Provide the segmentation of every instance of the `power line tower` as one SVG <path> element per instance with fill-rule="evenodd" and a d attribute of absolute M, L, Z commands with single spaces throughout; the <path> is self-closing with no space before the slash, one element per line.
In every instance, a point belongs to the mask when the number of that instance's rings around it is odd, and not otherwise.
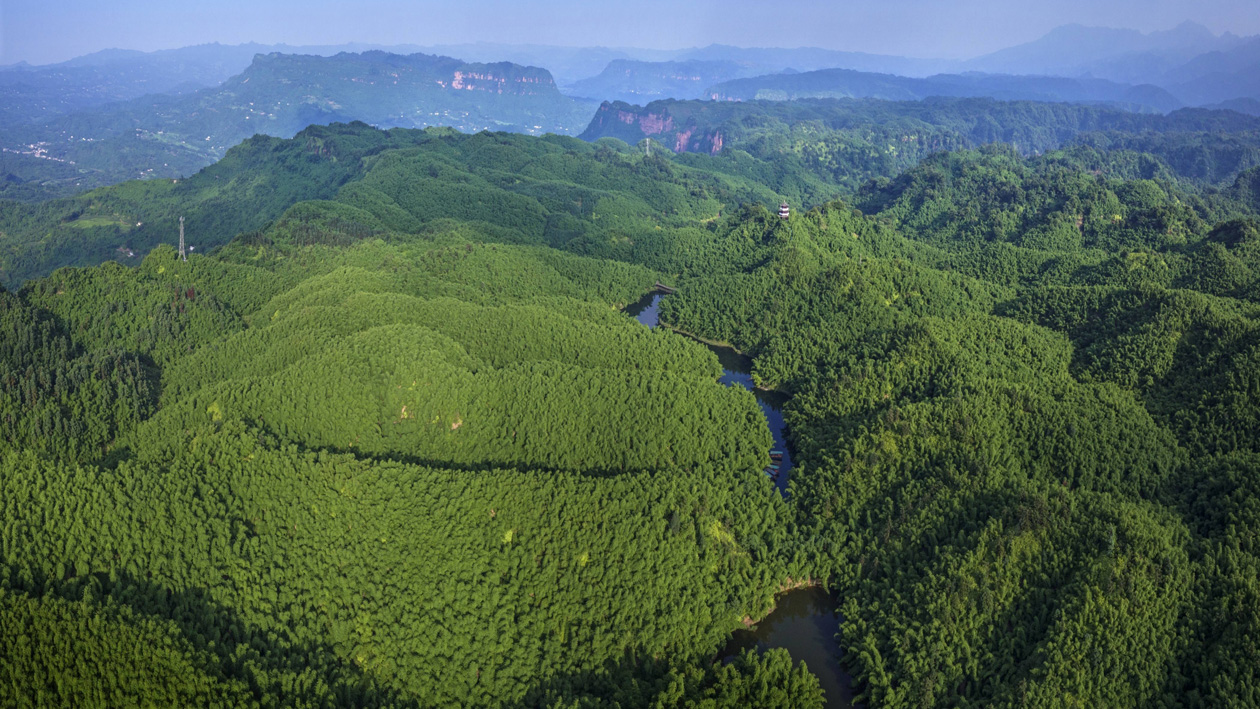
<path fill-rule="evenodd" d="M 650 158 L 651 152 L 651 139 L 649 136 L 646 140 L 646 156 Z"/>
<path fill-rule="evenodd" d="M 184 218 L 182 215 L 179 220 L 180 225 L 179 246 L 179 254 L 182 261 L 187 261 L 187 256 L 185 243 L 184 226 Z"/>

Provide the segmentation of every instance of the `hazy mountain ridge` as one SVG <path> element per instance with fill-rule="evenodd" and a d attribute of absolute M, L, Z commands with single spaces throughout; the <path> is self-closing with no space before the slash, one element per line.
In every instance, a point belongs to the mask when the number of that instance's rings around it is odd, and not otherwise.
<path fill-rule="evenodd" d="M 1161 81 L 1190 104 L 1203 104 L 1228 101 L 1241 98 L 1260 99 L 1260 36 L 1241 43 L 1228 50 L 1206 53 L 1167 74 Z"/>
<path fill-rule="evenodd" d="M 387 50 L 396 53 L 426 53 L 462 57 L 465 61 L 490 63 L 503 61 L 546 68 L 566 93 L 605 100 L 645 100 L 698 97 L 693 82 L 670 84 L 631 75 L 619 83 L 613 76 L 625 67 L 617 62 L 633 62 L 639 72 L 666 75 L 679 63 L 724 62 L 741 67 L 709 71 L 708 86 L 727 80 L 784 72 L 841 69 L 919 78 L 973 72 L 1103 79 L 1124 84 L 1154 84 L 1169 90 L 1187 105 L 1204 105 L 1252 94 L 1256 90 L 1246 82 L 1260 62 L 1260 40 L 1226 33 L 1218 36 L 1199 24 L 1185 23 L 1170 30 L 1145 34 L 1132 30 L 1067 25 L 1054 29 L 1039 39 L 966 61 L 904 57 L 810 47 L 792 48 L 738 47 L 720 44 L 673 50 L 478 43 L 424 46 L 376 47 L 364 44 L 299 47 L 253 44 L 231 46 L 214 44 L 159 51 L 105 50 L 53 65 L 0 67 L 0 91 L 7 99 L 0 110 L 0 121 L 26 121 L 150 93 L 186 93 L 195 88 L 215 85 L 244 70 L 255 55 L 272 53 L 329 55 L 345 51 Z"/>
<path fill-rule="evenodd" d="M 258 54 L 283 53 L 328 56 L 348 51 L 363 51 L 385 48 L 364 44 L 295 46 L 252 43 L 233 45 L 211 43 L 151 52 L 119 49 L 102 50 L 54 64 L 35 66 L 23 63 L 0 69 L 0 125 L 33 122 L 83 109 L 158 93 L 186 94 L 198 89 L 216 86 L 246 69 Z"/>
<path fill-rule="evenodd" d="M 931 58 L 914 58 L 812 47 L 783 48 L 742 47 L 720 44 L 670 50 L 623 47 L 567 47 L 543 45 L 521 45 L 490 43 L 430 45 L 422 50 L 479 61 L 502 60 L 542 66 L 550 70 L 562 88 L 600 76 L 611 63 L 620 60 L 649 63 L 686 62 L 730 62 L 746 67 L 747 76 L 776 72 L 789 68 L 801 71 L 840 67 L 913 76 L 923 76 L 957 69 L 961 62 Z"/>
<path fill-rule="evenodd" d="M 600 99 L 641 105 L 663 98 L 776 98 L 867 96 L 900 101 L 936 96 L 987 96 L 1005 100 L 1069 101 L 1166 112 L 1186 104 L 1256 111 L 1250 100 L 1260 100 L 1260 39 L 1217 34 L 1190 23 L 1162 33 L 1069 26 L 1056 29 L 1041 39 L 967 62 L 908 58 L 814 48 L 744 48 L 718 44 L 675 50 L 478 43 L 443 47 L 463 60 L 446 58 L 426 69 L 408 68 L 396 94 L 373 75 L 377 71 L 395 71 L 385 53 L 366 53 L 384 66 L 341 70 L 337 63 L 364 61 L 338 50 L 369 45 L 286 47 L 282 45 L 205 45 L 153 52 L 106 50 L 48 66 L 17 65 L 0 69 L 0 148 L 5 149 L 0 195 L 24 199 L 41 199 L 137 177 L 176 177 L 190 173 L 221 156 L 228 147 L 258 131 L 286 137 L 310 124 L 360 119 L 384 127 L 444 125 L 471 132 L 488 128 L 516 131 L 574 133 L 583 130 Z M 255 58 L 271 56 L 275 48 L 315 55 L 284 67 L 301 75 L 292 79 L 254 67 Z M 966 70 L 994 66 L 1008 72 L 1057 67 L 1076 77 L 980 75 Z M 551 74 L 518 81 L 515 66 L 538 66 Z M 683 141 L 682 150 L 701 149 L 694 134 Z M 316 60 L 335 51 L 343 58 L 327 65 Z M 1152 78 L 1148 84 L 1126 86 L 1125 81 Z M 262 91 L 258 83 L 277 84 Z"/>
<path fill-rule="evenodd" d="M 843 87 L 801 92 L 805 96 L 875 96 L 899 100 L 930 95 L 982 95 L 1011 100 L 1060 100 L 1130 104 L 1168 111 L 1184 105 L 1207 105 L 1260 93 L 1260 39 L 1215 33 L 1199 24 L 1185 23 L 1168 31 L 1144 33 L 1133 30 L 1068 25 L 1057 28 L 1036 40 L 966 61 L 908 58 L 812 48 L 745 48 L 717 45 L 656 55 L 654 59 L 639 58 L 652 52 L 625 49 L 597 74 L 580 81 L 560 84 L 570 93 L 606 100 L 637 102 L 659 98 L 696 98 L 692 85 L 684 83 L 671 87 L 660 82 L 645 91 L 643 75 L 666 74 L 680 61 L 730 61 L 745 68 L 734 80 L 786 73 L 805 73 L 835 70 L 887 75 L 893 79 L 863 78 L 865 88 Z M 634 60 L 637 71 L 625 76 L 622 60 Z M 936 82 L 935 88 L 901 80 L 906 78 Z M 1003 79 L 977 78 L 972 74 L 1007 76 Z M 976 86 L 986 82 L 1004 84 L 991 89 Z M 545 66 L 546 57 L 536 55 Z"/>
<path fill-rule="evenodd" d="M 400 55 L 371 51 L 360 54 L 342 53 L 331 57 L 277 54 L 258 55 L 245 71 L 216 86 L 181 97 L 151 95 L 59 117 L 41 125 L 18 126 L 0 133 L 0 146 L 90 170 L 83 178 L 92 186 L 138 177 L 176 177 L 190 173 L 220 158 L 228 148 L 257 133 L 289 138 L 308 125 L 357 120 L 384 127 L 450 126 L 469 133 L 487 129 L 534 133 L 576 133 L 585 127 L 596 106 L 561 95 L 548 71 L 506 63 L 477 64 L 447 57 L 418 54 Z"/>
<path fill-rule="evenodd" d="M 1206 108 L 1220 110 L 1230 110 L 1254 116 L 1260 116 L 1260 99 L 1250 98 L 1240 98 L 1206 106 Z"/>
<path fill-rule="evenodd" d="M 577 82 L 565 88 L 570 95 L 639 103 L 643 103 L 662 98 L 701 98 L 710 85 L 733 79 L 756 75 L 756 70 L 732 61 L 724 60 L 697 60 L 656 62 L 619 59 L 611 62 L 599 75 Z"/>
<path fill-rule="evenodd" d="M 1239 98 L 1260 96 L 1260 37 L 1238 37 L 1230 32 L 1217 35 L 1201 25 L 1187 22 L 1170 30 L 1145 34 L 1131 30 L 1070 25 L 1058 28 L 1035 41 L 996 52 L 967 62 L 966 68 L 981 71 L 1101 78 L 1129 84 L 1154 84 L 1166 89 L 1187 105 L 1207 105 Z"/>
<path fill-rule="evenodd" d="M 1182 103 L 1167 91 L 1151 85 L 1131 86 L 1099 79 L 975 74 L 934 76 L 920 79 L 839 69 L 829 69 L 790 75 L 780 74 L 733 80 L 710 87 L 705 93 L 711 100 L 790 100 L 800 98 L 878 98 L 890 100 L 917 100 L 933 96 L 962 97 L 984 97 L 997 99 L 1110 104 L 1140 110 L 1167 112 L 1181 107 Z"/>
<path fill-rule="evenodd" d="M 717 44 L 697 49 L 689 50 L 681 56 L 686 59 L 734 61 L 761 68 L 767 73 L 790 68 L 799 71 L 809 71 L 827 68 L 845 68 L 862 71 L 899 74 L 905 76 L 924 76 L 949 70 L 958 65 L 956 61 L 932 58 L 918 58 L 811 47 L 789 48 L 746 48 Z"/>
<path fill-rule="evenodd" d="M 1075 76 L 1087 74 L 1133 83 L 1154 79 L 1150 72 L 1162 65 L 1169 69 L 1207 52 L 1225 50 L 1237 45 L 1242 40 L 1229 32 L 1218 36 L 1202 25 L 1187 22 L 1167 31 L 1144 33 L 1135 30 L 1070 24 L 1056 28 L 1039 39 L 982 56 L 966 62 L 966 68 L 978 71 L 1025 74 Z M 1098 67 L 1140 54 L 1146 62 L 1154 61 L 1154 66 L 1147 64 L 1145 76 L 1110 76 L 1099 71 Z"/>
<path fill-rule="evenodd" d="M 920 77 L 947 70 L 958 64 L 947 60 L 919 59 L 815 48 L 746 48 L 715 44 L 706 47 L 676 51 L 670 58 L 646 59 L 627 57 L 613 59 L 596 74 L 561 86 L 566 93 L 577 96 L 642 104 L 654 100 L 704 98 L 710 86 L 730 80 L 773 74 L 790 74 L 836 68 Z"/>

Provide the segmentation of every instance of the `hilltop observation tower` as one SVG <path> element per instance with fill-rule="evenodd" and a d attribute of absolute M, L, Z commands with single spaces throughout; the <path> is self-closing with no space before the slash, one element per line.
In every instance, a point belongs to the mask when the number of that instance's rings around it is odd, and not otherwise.
<path fill-rule="evenodd" d="M 790 213 L 789 206 L 787 202 L 783 202 L 780 206 L 778 214 L 780 218 L 785 220 L 789 219 Z"/>

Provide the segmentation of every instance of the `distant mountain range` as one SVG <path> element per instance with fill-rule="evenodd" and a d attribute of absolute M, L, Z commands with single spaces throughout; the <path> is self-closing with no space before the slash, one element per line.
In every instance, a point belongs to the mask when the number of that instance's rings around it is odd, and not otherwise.
<path fill-rule="evenodd" d="M 561 88 L 570 95 L 642 104 L 654 100 L 669 98 L 682 99 L 706 98 L 710 87 L 730 80 L 768 75 L 790 75 L 840 67 L 851 71 L 878 72 L 891 75 L 922 76 L 926 70 L 947 63 L 807 48 L 799 49 L 750 49 L 717 45 L 683 52 L 678 59 L 663 61 L 614 59 L 598 75 L 571 83 Z"/>
<path fill-rule="evenodd" d="M 1240 98 L 1209 105 L 1207 108 L 1216 109 L 1230 110 L 1255 116 L 1260 116 L 1260 99 L 1250 98 Z"/>
<path fill-rule="evenodd" d="M 227 148 L 256 133 L 288 137 L 310 124 L 358 120 L 384 127 L 449 126 L 463 131 L 496 130 L 574 134 L 583 130 L 601 100 L 642 105 L 659 99 L 786 100 L 823 97 L 864 97 L 912 101 L 934 96 L 1099 104 L 1131 110 L 1168 112 L 1183 106 L 1204 106 L 1260 115 L 1260 37 L 1240 37 L 1187 23 L 1167 31 L 1152 33 L 1068 25 L 1031 42 L 966 61 L 909 58 L 814 48 L 744 48 L 721 45 L 674 50 L 476 43 L 427 49 L 407 45 L 389 53 L 366 46 L 205 45 L 153 52 L 106 50 L 53 65 L 0 67 L 0 196 L 40 199 L 136 177 L 178 177 L 218 159 Z"/>
<path fill-rule="evenodd" d="M 691 99 L 703 97 L 710 86 L 732 79 L 756 75 L 756 70 L 732 61 L 722 60 L 713 61 L 699 60 L 653 62 L 619 59 L 611 62 L 599 75 L 571 84 L 566 91 L 572 95 L 595 97 L 608 100 L 618 100 L 640 104 L 663 98 Z"/>
<path fill-rule="evenodd" d="M 1260 99 L 1260 36 L 1247 40 L 1227 50 L 1210 52 L 1202 55 L 1174 70 L 1167 72 L 1159 82 L 1191 105 L 1231 101 L 1237 99 Z"/>
<path fill-rule="evenodd" d="M 1152 85 L 1132 86 L 1099 79 L 978 74 L 938 75 L 922 79 L 840 69 L 828 69 L 794 74 L 779 74 L 732 80 L 715 85 L 704 92 L 704 97 L 713 100 L 789 100 L 805 98 L 877 98 L 889 100 L 919 100 L 932 96 L 957 97 L 985 97 L 1003 100 L 1025 100 L 1112 105 L 1130 110 L 1166 112 L 1182 107 L 1183 103 L 1167 91 Z"/>
<path fill-rule="evenodd" d="M 468 62 L 491 63 L 505 62 L 547 69 L 563 92 L 575 97 L 642 102 L 663 98 L 698 98 L 711 86 L 731 80 L 777 74 L 836 69 L 919 78 L 976 73 L 1093 79 L 1134 86 L 1150 84 L 1170 92 L 1181 105 L 1211 105 L 1242 98 L 1260 98 L 1260 37 L 1240 37 L 1230 33 L 1217 35 L 1204 26 L 1188 22 L 1166 31 L 1145 33 L 1132 30 L 1065 25 L 1036 40 L 966 61 L 893 56 L 815 48 L 745 48 L 719 44 L 676 50 L 476 43 L 429 46 L 375 47 L 363 44 L 334 46 L 228 45 L 211 44 L 148 53 L 125 50 L 106 50 L 55 65 L 0 67 L 0 125 L 28 122 L 154 93 L 184 94 L 218 84 L 243 71 L 257 54 L 283 53 L 326 56 L 377 49 L 401 54 L 424 53 L 456 57 Z M 1104 85 L 1097 84 L 1084 90 L 1091 95 Z M 1062 95 L 1062 89 L 1052 88 L 1047 95 Z"/>
<path fill-rule="evenodd" d="M 848 135 L 848 140 L 869 156 L 962 149 L 995 142 L 1008 143 L 1027 155 L 1061 148 L 1086 133 L 1109 132 L 1127 135 L 1156 135 L 1171 132 L 1228 133 L 1260 133 L 1260 119 L 1228 111 L 1183 109 L 1167 114 L 1142 114 L 1108 107 L 1032 102 L 1001 102 L 980 98 L 935 98 L 900 102 L 872 99 L 807 99 L 779 102 L 656 101 L 642 107 L 614 101 L 602 104 L 586 130 L 579 137 L 590 142 L 612 137 L 635 146 L 650 137 L 655 145 L 677 152 L 717 154 L 729 146 L 750 146 L 762 136 L 799 132 L 804 140 L 817 142 L 822 131 L 837 131 Z M 766 150 L 786 152 L 782 159 L 791 158 L 778 139 L 767 141 Z"/>
<path fill-rule="evenodd" d="M 1203 25 L 1187 22 L 1170 30 L 1145 34 L 1134 30 L 1092 27 L 1075 24 L 1059 27 L 1034 41 L 995 52 L 966 62 L 965 69 L 995 73 L 1068 76 L 1090 75 L 1125 83 L 1151 83 L 1204 53 L 1229 50 L 1243 41 L 1233 34 L 1216 35 Z"/>
<path fill-rule="evenodd" d="M 635 63 L 628 72 L 624 62 L 589 79 L 562 86 L 568 92 L 594 98 L 635 102 L 668 97 L 695 98 L 694 82 L 674 85 L 652 78 L 671 74 L 680 60 L 728 61 L 729 80 L 717 82 L 700 96 L 720 94 L 719 98 L 749 100 L 761 92 L 763 99 L 859 95 L 902 100 L 934 95 L 1096 102 L 1164 112 L 1183 106 L 1217 105 L 1237 99 L 1260 99 L 1260 37 L 1243 38 L 1229 33 L 1217 35 L 1201 25 L 1185 23 L 1171 30 L 1151 33 L 1074 25 L 1061 27 L 1036 40 L 967 61 L 913 59 L 814 49 L 745 49 L 718 45 L 681 52 L 671 59 Z"/>
<path fill-rule="evenodd" d="M 457 59 L 419 54 L 401 55 L 372 51 L 359 54 L 343 53 L 331 57 L 279 54 L 257 55 L 246 70 L 219 85 L 181 96 L 155 94 L 63 115 L 44 122 L 6 127 L 0 134 L 0 143 L 10 155 L 25 156 L 28 169 L 36 159 L 75 165 L 82 174 L 77 183 L 101 184 L 139 177 L 178 177 L 218 160 L 228 148 L 257 133 L 289 138 L 308 125 L 357 120 L 383 127 L 450 126 L 465 132 L 496 130 L 529 133 L 580 133 L 598 105 L 562 96 L 547 70 L 507 63 L 473 64 Z M 8 170 L 20 180 L 22 164 Z"/>
<path fill-rule="evenodd" d="M 1187 22 L 1171 30 L 1144 34 L 1136 31 L 1068 25 L 1054 30 L 1036 41 L 999 51 L 967 62 L 963 68 L 974 71 L 1098 78 L 1129 84 L 1152 84 L 1166 89 L 1186 105 L 1197 106 L 1220 103 L 1242 98 L 1260 99 L 1260 37 L 1240 37 L 1227 32 L 1218 36 L 1202 25 Z"/>
<path fill-rule="evenodd" d="M 915 59 L 813 48 L 744 48 L 722 45 L 675 50 L 478 43 L 435 45 L 402 45 L 386 46 L 358 43 L 338 45 L 272 45 L 252 43 L 235 45 L 208 44 L 150 52 L 115 49 L 104 50 L 56 64 L 34 66 L 21 62 L 0 69 L 0 121 L 31 121 L 94 106 L 155 93 L 183 93 L 216 85 L 246 69 L 257 54 L 277 53 L 328 56 L 348 52 L 383 51 L 399 54 L 427 53 L 460 58 L 469 62 L 492 63 L 505 62 L 546 68 L 562 88 L 596 77 L 617 61 L 654 62 L 728 62 L 742 67 L 738 74 L 723 75 L 721 79 L 770 73 L 788 68 L 802 71 L 840 67 L 921 77 L 957 68 L 958 62 Z"/>
<path fill-rule="evenodd" d="M 0 68 L 0 126 L 37 121 L 101 105 L 153 94 L 183 94 L 217 85 L 246 69 L 258 54 L 280 53 L 328 56 L 344 52 L 359 52 L 384 48 L 361 44 L 334 46 L 298 46 L 257 44 L 225 45 L 214 43 L 152 52 L 114 49 L 99 51 L 56 64 L 33 66 L 23 63 Z"/>
<path fill-rule="evenodd" d="M 1169 110 L 1181 105 L 1202 106 L 1248 97 L 1260 99 L 1260 38 L 1241 37 L 1228 33 L 1218 35 L 1202 25 L 1187 22 L 1168 31 L 1145 33 L 1128 30 L 1067 25 L 1053 30 L 1037 40 L 969 60 L 922 59 L 812 48 L 743 48 L 716 44 L 705 47 L 665 51 L 630 48 L 573 48 L 532 45 L 473 44 L 444 46 L 429 49 L 471 60 L 507 60 L 551 69 L 561 89 L 569 95 L 637 103 L 664 98 L 696 98 L 705 94 L 696 87 L 712 76 L 706 87 L 736 79 L 834 69 L 933 80 L 940 87 L 928 94 L 1003 96 L 1126 103 Z M 977 79 L 969 76 L 976 73 L 1021 77 L 1060 77 L 1085 82 L 1073 86 L 1013 79 Z M 905 97 L 923 94 L 924 88 L 902 85 L 892 94 Z M 1173 101 L 1147 86 L 1155 86 L 1173 97 Z M 999 89 L 977 88 L 977 84 L 1001 85 Z M 881 95 L 859 91 L 853 95 Z"/>
<path fill-rule="evenodd" d="M 704 47 L 670 50 L 631 48 L 567 47 L 476 43 L 424 47 L 423 51 L 451 55 L 474 61 L 507 61 L 545 67 L 551 71 L 562 88 L 571 93 L 571 87 L 584 79 L 591 79 L 604 72 L 612 62 L 624 60 L 647 63 L 726 62 L 742 66 L 744 77 L 786 70 L 804 71 L 837 67 L 910 76 L 922 76 L 959 69 L 958 61 L 935 59 L 920 59 L 809 47 L 797 48 L 747 48 L 716 44 Z"/>
<path fill-rule="evenodd" d="M 612 101 L 652 96 L 656 86 L 652 75 L 666 75 L 680 63 L 723 62 L 739 66 L 738 73 L 725 77 L 733 79 L 780 73 L 838 69 L 921 78 L 942 74 L 981 73 L 1026 76 L 1053 76 L 1082 79 L 1100 79 L 1123 85 L 1155 85 L 1171 93 L 1181 104 L 1193 106 L 1212 104 L 1247 97 L 1260 99 L 1260 37 L 1240 37 L 1228 32 L 1218 35 L 1202 25 L 1187 22 L 1169 30 L 1147 33 L 1131 30 L 1067 25 L 1053 30 L 1037 40 L 965 61 L 929 58 L 912 58 L 816 48 L 744 48 L 718 44 L 680 50 L 657 50 L 634 48 L 583 48 L 483 43 L 428 47 L 426 51 L 461 57 L 470 61 L 507 61 L 549 68 L 563 92 Z M 671 97 L 685 98 L 694 91 L 694 82 L 681 82 Z M 615 72 L 607 72 L 616 61 L 624 80 L 614 82 Z M 630 75 L 625 75 L 626 62 L 636 62 Z"/>

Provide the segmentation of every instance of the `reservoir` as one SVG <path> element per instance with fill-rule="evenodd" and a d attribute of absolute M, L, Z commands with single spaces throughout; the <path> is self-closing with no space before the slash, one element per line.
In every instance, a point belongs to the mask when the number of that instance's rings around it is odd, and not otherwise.
<path fill-rule="evenodd" d="M 721 653 L 721 658 L 733 658 L 746 649 L 785 648 L 796 662 L 804 662 L 811 673 L 817 677 L 826 699 L 825 706 L 832 709 L 846 709 L 853 706 L 852 680 L 842 669 L 839 663 L 843 653 L 836 638 L 840 617 L 835 598 L 822 588 L 807 588 L 790 591 L 777 597 L 775 610 L 754 627 L 735 631 Z"/>
<path fill-rule="evenodd" d="M 727 346 L 704 343 L 717 356 L 724 372 L 719 381 L 728 386 L 739 386 L 752 391 L 766 420 L 774 441 L 774 450 L 781 453 L 782 459 L 775 463 L 780 467 L 773 479 L 781 494 L 786 497 L 788 482 L 793 464 L 785 435 L 786 426 L 781 410 L 788 397 L 780 392 L 755 389 L 751 374 L 752 362 L 750 358 Z M 650 293 L 645 297 L 626 308 L 625 312 L 649 328 L 655 328 L 659 323 L 659 304 L 664 295 L 660 293 Z"/>
<path fill-rule="evenodd" d="M 836 599 L 822 588 L 806 588 L 787 592 L 777 597 L 775 610 L 751 629 L 737 629 L 719 655 L 722 659 L 733 658 L 746 649 L 785 648 L 796 662 L 805 662 L 809 670 L 818 678 L 830 709 L 846 709 L 853 706 L 851 679 L 840 667 L 842 651 L 836 639 L 840 618 Z M 775 450 L 782 452 L 782 462 L 775 483 L 781 494 L 787 495 L 787 485 L 792 462 L 785 435 L 786 426 L 781 411 L 788 397 L 780 392 L 759 390 L 752 385 L 751 359 L 730 347 L 704 343 L 716 354 L 723 369 L 720 381 L 727 386 L 741 386 L 754 393 L 773 436 Z M 664 294 L 650 293 L 624 311 L 646 327 L 655 328 L 659 323 L 659 306 Z"/>

